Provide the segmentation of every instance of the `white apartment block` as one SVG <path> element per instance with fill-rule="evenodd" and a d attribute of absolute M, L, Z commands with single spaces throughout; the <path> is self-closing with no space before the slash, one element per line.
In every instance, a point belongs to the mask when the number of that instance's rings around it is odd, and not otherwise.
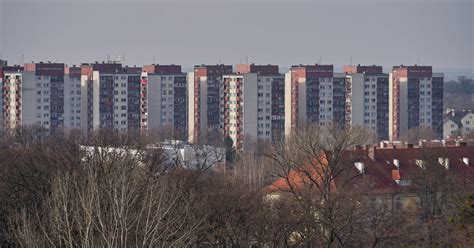
<path fill-rule="evenodd" d="M 329 126 L 333 125 L 344 129 L 345 123 L 344 113 L 345 109 L 345 74 L 339 73 L 333 74 L 333 65 L 317 65 L 302 65 L 292 66 L 289 72 L 285 74 L 285 135 L 289 135 L 292 131 L 299 127 L 309 124 L 314 124 L 322 126 Z"/>
<path fill-rule="evenodd" d="M 220 127 L 220 99 L 221 85 L 223 84 L 223 80 L 222 76 L 226 74 L 232 74 L 232 66 L 220 64 L 221 65 L 199 65 L 195 66 L 194 71 L 188 73 L 187 79 L 188 85 L 188 141 L 192 143 L 201 141 L 208 142 L 220 139 L 222 134 Z"/>
<path fill-rule="evenodd" d="M 146 100 L 148 104 L 147 109 L 146 125 L 149 131 L 159 130 L 165 127 L 170 127 L 184 135 L 186 130 L 187 112 L 187 104 L 186 100 L 187 96 L 187 87 L 186 74 L 182 73 L 170 74 L 152 73 L 142 72 L 142 80 L 146 80 L 147 89 L 145 93 L 146 95 Z"/>
<path fill-rule="evenodd" d="M 83 96 L 81 82 L 80 68 L 74 67 L 69 68 L 69 73 L 65 75 L 64 80 L 64 127 L 72 129 L 82 129 L 86 127 L 82 125 L 81 115 L 82 107 L 82 100 Z"/>
<path fill-rule="evenodd" d="M 141 110 L 140 99 L 141 90 L 140 86 L 141 82 L 140 74 L 117 72 L 112 73 L 108 72 L 92 71 L 92 93 L 91 100 L 92 104 L 91 115 L 93 129 L 103 128 L 107 128 L 121 131 L 136 130 L 140 129 L 141 120 L 140 115 Z"/>
<path fill-rule="evenodd" d="M 381 66 L 359 66 L 347 66 L 343 68 L 347 74 L 346 78 L 347 82 L 346 89 L 346 127 L 357 126 L 364 127 L 375 132 L 380 140 L 388 140 L 388 123 L 389 91 L 388 74 L 383 74 Z"/>
<path fill-rule="evenodd" d="M 284 76 L 280 74 L 250 73 L 240 74 L 224 75 L 224 83 L 222 91 L 223 98 L 221 103 L 222 113 L 221 121 L 223 125 L 224 132 L 224 136 L 229 136 L 234 142 L 235 147 L 238 149 L 244 148 L 244 139 L 249 138 L 255 140 L 266 140 L 270 141 L 281 136 L 284 129 L 284 105 L 283 100 Z"/>
<path fill-rule="evenodd" d="M 426 127 L 432 129 L 440 138 L 443 134 L 443 73 L 432 73 L 432 66 L 418 66 L 405 66 L 395 67 L 389 77 L 389 111 L 389 136 L 390 140 L 397 140 L 407 134 L 408 130 L 420 127 Z"/>

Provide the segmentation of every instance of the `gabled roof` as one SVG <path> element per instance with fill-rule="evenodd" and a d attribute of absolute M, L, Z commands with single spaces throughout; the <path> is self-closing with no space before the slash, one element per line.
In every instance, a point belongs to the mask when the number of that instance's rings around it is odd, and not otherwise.
<path fill-rule="evenodd" d="M 336 177 L 331 187 L 335 190 L 339 187 L 347 186 L 351 187 L 368 186 L 374 192 L 392 192 L 402 190 L 406 187 L 398 185 L 396 180 L 413 180 L 417 174 L 422 168 L 423 161 L 427 161 L 438 163 L 438 158 L 450 160 L 447 170 L 454 176 L 465 183 L 474 184 L 474 147 L 470 146 L 458 146 L 456 147 L 434 147 L 412 148 L 394 148 L 380 149 L 372 148 L 372 153 L 367 149 L 359 149 L 346 151 L 344 156 L 346 157 L 350 154 L 355 160 L 346 161 L 348 166 L 346 178 L 352 178 L 347 185 L 342 185 L 344 182 Z M 305 172 L 292 170 L 286 178 L 280 178 L 267 188 L 268 192 L 287 191 L 291 189 L 300 190 L 310 185 L 309 177 L 306 173 L 310 172 L 311 177 L 318 179 L 317 170 L 308 168 Z M 354 166 L 354 161 L 361 162 L 365 165 L 363 174 Z M 322 160 L 326 162 L 321 166 L 328 166 L 327 160 Z M 398 166 L 394 163 L 396 159 Z"/>
<path fill-rule="evenodd" d="M 459 126 L 457 127 L 461 127 L 462 125 L 462 121 L 461 123 L 462 118 L 466 116 L 468 114 L 472 113 L 471 110 L 454 110 L 449 112 L 444 115 L 444 119 L 445 121 L 449 119 L 456 123 Z"/>

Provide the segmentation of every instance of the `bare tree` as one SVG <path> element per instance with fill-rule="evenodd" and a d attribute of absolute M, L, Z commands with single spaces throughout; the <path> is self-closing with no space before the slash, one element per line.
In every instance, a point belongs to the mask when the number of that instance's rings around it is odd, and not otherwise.
<path fill-rule="evenodd" d="M 191 234 L 198 226 L 202 220 L 194 214 L 193 208 L 196 200 L 195 195 L 191 189 L 184 187 L 183 183 L 172 175 L 157 175 L 146 170 L 147 167 L 142 166 L 141 158 L 135 150 L 122 148 L 113 150 L 96 149 L 91 153 L 85 153 L 81 168 L 71 173 L 58 172 L 53 181 L 51 193 L 47 196 L 40 207 L 27 211 L 34 214 L 28 216 L 24 210 L 12 219 L 13 233 L 16 240 L 21 246 L 36 246 L 40 247 L 51 246 L 80 247 L 126 247 L 130 246 L 143 247 L 179 247 L 184 246 L 191 240 Z"/>
<path fill-rule="evenodd" d="M 344 246 L 351 244 L 354 234 L 354 224 L 357 220 L 359 205 L 357 199 L 361 193 L 347 186 L 358 176 L 353 174 L 354 162 L 360 159 L 360 154 L 348 152 L 349 149 L 353 149 L 357 145 L 373 142 L 366 130 L 357 128 L 347 131 L 331 128 L 324 128 L 317 126 L 311 126 L 295 131 L 291 136 L 287 138 L 286 142 L 276 146 L 267 156 L 272 160 L 275 175 L 282 178 L 282 186 L 276 189 L 294 196 L 289 200 L 295 202 L 294 206 L 299 222 L 293 234 L 293 240 L 307 245 L 312 244 L 319 246 L 330 247 L 335 245 Z"/>
<path fill-rule="evenodd" d="M 463 179 L 455 176 L 450 170 L 449 160 L 446 159 L 442 152 L 432 152 L 428 151 L 420 154 L 421 158 L 418 162 L 420 168 L 410 172 L 414 176 L 411 191 L 414 195 L 417 202 L 418 226 L 418 233 L 420 242 L 426 246 L 443 246 L 457 242 L 454 236 L 455 232 L 454 227 L 451 223 L 452 218 L 456 216 L 462 200 L 471 189 L 468 182 L 462 182 Z"/>
<path fill-rule="evenodd" d="M 436 139 L 437 137 L 436 132 L 435 134 L 434 130 L 429 127 L 421 126 L 414 128 L 408 130 L 408 131 L 404 136 L 400 138 L 401 141 L 405 141 L 409 144 L 416 144 L 421 140 L 429 140 Z"/>

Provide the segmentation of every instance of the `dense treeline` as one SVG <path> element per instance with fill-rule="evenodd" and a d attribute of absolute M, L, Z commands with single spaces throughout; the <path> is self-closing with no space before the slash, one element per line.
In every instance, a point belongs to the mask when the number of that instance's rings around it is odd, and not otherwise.
<path fill-rule="evenodd" d="M 474 82 L 472 79 L 465 77 L 460 77 L 455 81 L 449 81 L 444 83 L 444 109 L 449 108 L 458 110 L 469 109 L 474 109 Z"/>
<path fill-rule="evenodd" d="M 464 77 L 460 77 L 456 80 L 452 80 L 444 83 L 444 91 L 447 93 L 468 94 L 474 94 L 474 81 L 470 78 Z"/>
<path fill-rule="evenodd" d="M 355 157 L 343 151 L 372 140 L 364 130 L 355 129 L 348 132 L 309 127 L 297 132 L 284 143 L 259 145 L 250 152 L 238 154 L 225 170 L 217 172 L 199 167 L 192 171 L 164 165 L 163 152 L 158 149 L 149 150 L 146 145 L 156 142 L 156 137 L 139 134 L 121 134 L 103 130 L 87 138 L 76 132 L 60 132 L 47 137 L 39 128 L 21 128 L 3 138 L 0 146 L 0 246 L 25 247 L 343 247 L 439 246 L 473 247 L 474 210 L 472 188 L 455 180 L 436 163 L 428 164 L 430 170 L 417 176 L 417 180 L 409 194 L 419 196 L 420 204 L 409 211 L 395 209 L 381 198 L 371 194 L 371 186 L 361 183 L 350 173 Z M 277 178 L 291 183 L 291 170 L 307 176 L 304 187 L 287 187 L 276 195 L 267 186 Z M 80 144 L 104 147 L 120 147 L 120 150 L 101 149 L 89 154 L 79 148 Z M 323 158 L 327 166 L 320 167 Z M 339 187 L 332 186 L 336 179 Z"/>

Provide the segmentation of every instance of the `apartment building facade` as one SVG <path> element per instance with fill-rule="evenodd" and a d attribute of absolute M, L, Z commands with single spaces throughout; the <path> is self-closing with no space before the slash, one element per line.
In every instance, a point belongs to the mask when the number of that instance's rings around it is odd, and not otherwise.
<path fill-rule="evenodd" d="M 81 67 L 81 97 L 82 120 L 81 124 L 86 126 L 82 129 L 90 133 L 98 128 L 112 129 L 120 131 L 139 130 L 141 126 L 141 68 L 137 67 L 124 67 L 119 63 L 109 62 L 97 63 L 91 64 L 83 64 Z"/>
<path fill-rule="evenodd" d="M 186 74 L 182 72 L 180 65 L 150 65 L 144 67 L 144 71 L 141 75 L 141 79 L 142 89 L 141 93 L 143 101 L 142 112 L 146 114 L 146 117 L 142 118 L 142 127 L 146 127 L 147 130 L 152 132 L 169 127 L 173 129 L 177 135 L 183 136 L 187 134 L 187 85 Z"/>
<path fill-rule="evenodd" d="M 279 73 L 278 66 L 274 65 L 237 65 L 236 74 L 224 75 L 224 82 L 221 94 L 222 98 L 221 105 L 221 119 L 224 137 L 231 137 L 235 146 L 238 150 L 244 148 L 245 139 L 262 140 L 272 141 L 281 137 L 284 132 L 284 76 Z"/>
<path fill-rule="evenodd" d="M 346 127 L 358 126 L 367 128 L 375 132 L 379 140 L 387 140 L 389 132 L 388 127 L 389 103 L 389 75 L 383 73 L 383 66 L 369 66 L 353 65 L 343 67 L 346 74 L 346 109 L 345 113 L 346 121 Z"/>
<path fill-rule="evenodd" d="M 10 130 L 22 125 L 39 125 L 45 128 L 49 132 L 53 131 L 64 126 L 64 64 L 60 63 L 29 63 L 22 67 L 3 67 L 3 99 L 4 121 L 4 127 Z"/>
<path fill-rule="evenodd" d="M 220 139 L 222 134 L 220 118 L 221 112 L 220 103 L 221 99 L 221 87 L 223 83 L 223 75 L 232 74 L 233 70 L 232 65 L 216 64 L 218 65 L 195 65 L 193 72 L 187 73 L 188 89 L 188 142 L 197 142 L 201 141 L 206 142 L 215 139 Z"/>
<path fill-rule="evenodd" d="M 389 76 L 389 87 L 390 91 L 389 98 L 389 136 L 390 140 L 397 140 L 406 135 L 410 129 L 421 127 L 431 128 L 435 132 L 437 136 L 442 137 L 443 133 L 443 89 L 444 75 L 441 73 L 433 73 L 431 66 L 402 66 L 395 66 Z"/>
<path fill-rule="evenodd" d="M 64 87 L 64 127 L 72 129 L 82 129 L 81 121 L 81 105 L 82 98 L 81 77 L 81 67 L 74 66 L 70 67 L 65 66 Z"/>
<path fill-rule="evenodd" d="M 22 124 L 22 77 L 22 72 L 24 68 L 19 66 L 14 67 L 2 67 L 3 78 L 2 91 L 3 127 L 5 130 L 14 129 Z"/>
<path fill-rule="evenodd" d="M 289 72 L 285 74 L 285 134 L 289 135 L 291 131 L 301 126 L 308 124 L 316 123 L 322 126 L 327 126 L 334 125 L 341 128 L 345 126 L 345 82 L 346 78 L 344 73 L 334 73 L 333 65 L 297 65 L 290 68 Z"/>

